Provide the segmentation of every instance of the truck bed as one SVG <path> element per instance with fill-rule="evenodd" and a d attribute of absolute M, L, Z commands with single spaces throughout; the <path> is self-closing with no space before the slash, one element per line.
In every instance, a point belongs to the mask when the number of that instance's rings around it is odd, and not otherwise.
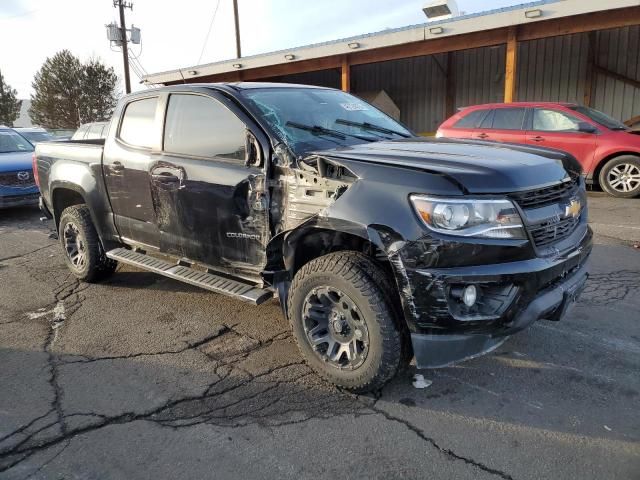
<path fill-rule="evenodd" d="M 39 158 L 49 158 L 52 163 L 59 159 L 62 159 L 87 163 L 100 163 L 102 159 L 102 155 L 105 139 L 94 139 L 92 140 L 73 140 L 50 142 L 41 142 L 36 145 L 36 156 Z"/>

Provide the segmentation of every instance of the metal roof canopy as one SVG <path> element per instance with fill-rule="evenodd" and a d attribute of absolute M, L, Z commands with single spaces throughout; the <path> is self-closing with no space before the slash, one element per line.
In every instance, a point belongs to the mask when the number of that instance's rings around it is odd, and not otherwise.
<path fill-rule="evenodd" d="M 219 81 L 251 80 L 273 76 L 313 71 L 388 60 L 500 44 L 508 41 L 507 31 L 512 33 L 515 26 L 518 41 L 635 24 L 640 23 L 640 0 L 609 0 L 604 6 L 602 0 L 541 0 L 535 2 L 437 21 L 295 48 L 179 69 L 147 75 L 142 79 L 145 84 L 167 84 L 208 80 Z M 577 14 L 583 17 L 573 19 Z"/>

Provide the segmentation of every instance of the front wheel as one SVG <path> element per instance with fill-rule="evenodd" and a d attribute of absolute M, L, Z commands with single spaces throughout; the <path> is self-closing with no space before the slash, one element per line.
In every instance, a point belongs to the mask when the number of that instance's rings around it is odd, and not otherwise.
<path fill-rule="evenodd" d="M 99 240 L 98 234 L 92 222 L 88 207 L 84 205 L 75 205 L 65 209 L 61 215 L 59 225 L 59 237 L 64 251 L 66 263 L 71 272 L 79 279 L 86 282 L 93 282 L 109 275 L 116 270 L 117 262 L 106 257 Z"/>
<path fill-rule="evenodd" d="M 384 290 L 383 286 L 387 284 L 383 270 L 366 256 L 356 252 L 347 251 L 333 253 L 310 261 L 297 272 L 291 285 L 288 303 L 288 316 L 295 337 L 301 352 L 311 367 L 324 378 L 341 387 L 357 392 L 364 392 L 378 389 L 395 375 L 403 359 L 402 336 L 389 295 Z"/>
<path fill-rule="evenodd" d="M 607 162 L 600 172 L 599 180 L 601 188 L 611 195 L 622 198 L 634 198 L 640 194 L 640 158 L 632 155 L 623 155 Z"/>

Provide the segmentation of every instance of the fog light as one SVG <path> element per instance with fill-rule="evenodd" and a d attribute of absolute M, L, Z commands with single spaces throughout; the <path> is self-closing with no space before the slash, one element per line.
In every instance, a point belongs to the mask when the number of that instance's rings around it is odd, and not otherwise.
<path fill-rule="evenodd" d="M 475 285 L 469 285 L 464 288 L 462 298 L 463 302 L 466 306 L 470 308 L 475 304 L 477 297 L 477 290 Z"/>

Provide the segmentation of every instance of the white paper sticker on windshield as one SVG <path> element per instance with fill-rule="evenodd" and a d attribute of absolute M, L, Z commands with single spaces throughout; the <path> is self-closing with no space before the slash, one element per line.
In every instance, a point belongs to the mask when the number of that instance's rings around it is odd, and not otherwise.
<path fill-rule="evenodd" d="M 355 103 L 343 103 L 339 104 L 346 110 L 349 111 L 363 111 L 368 110 L 367 106 L 365 104 Z"/>

